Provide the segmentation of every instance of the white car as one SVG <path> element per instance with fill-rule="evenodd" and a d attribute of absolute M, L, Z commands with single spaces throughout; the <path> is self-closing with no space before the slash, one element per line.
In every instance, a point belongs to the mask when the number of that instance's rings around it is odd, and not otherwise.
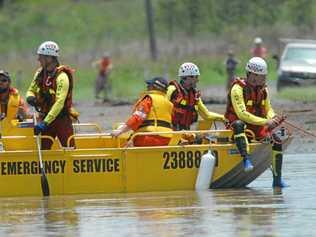
<path fill-rule="evenodd" d="M 278 72 L 277 90 L 279 91 L 285 87 L 292 86 L 305 86 L 316 85 L 316 43 L 288 43 L 285 47 L 282 55 L 280 61 Z"/>

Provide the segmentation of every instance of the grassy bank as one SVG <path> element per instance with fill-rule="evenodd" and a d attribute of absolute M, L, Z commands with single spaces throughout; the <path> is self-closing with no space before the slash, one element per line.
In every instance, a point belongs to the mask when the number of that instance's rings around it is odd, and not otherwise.
<path fill-rule="evenodd" d="M 180 64 L 186 61 L 191 61 L 197 64 L 200 68 L 201 74 L 199 85 L 200 88 L 213 85 L 225 85 L 226 79 L 226 74 L 224 62 L 225 58 L 221 56 L 215 58 L 199 56 L 193 56 L 180 59 L 163 59 L 157 62 L 153 62 L 140 60 L 131 59 L 117 60 L 113 57 L 113 63 L 114 67 L 110 77 L 113 89 L 112 94 L 112 98 L 120 100 L 134 100 L 145 87 L 144 80 L 157 76 L 164 76 L 169 80 L 177 79 L 178 68 Z M 88 64 L 85 66 L 80 66 L 67 62 L 63 62 L 72 66 L 76 70 L 75 75 L 75 88 L 74 92 L 76 100 L 90 100 L 94 99 L 94 85 L 97 71 Z M 18 82 L 16 80 L 16 71 L 22 67 L 19 65 L 12 65 L 13 85 L 17 86 L 24 93 L 31 81 L 35 68 L 36 56 L 34 56 L 34 62 L 30 63 L 31 67 L 27 67 L 27 64 L 23 67 L 21 75 Z M 248 58 L 244 57 L 240 61 L 237 70 L 237 75 L 244 76 L 244 66 Z M 270 68 L 268 77 L 273 80 L 276 78 L 275 67 L 272 60 L 270 63 Z"/>

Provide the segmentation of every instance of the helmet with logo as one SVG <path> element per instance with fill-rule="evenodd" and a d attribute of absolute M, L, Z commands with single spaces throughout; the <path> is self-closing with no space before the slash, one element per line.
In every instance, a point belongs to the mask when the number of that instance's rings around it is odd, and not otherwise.
<path fill-rule="evenodd" d="M 37 54 L 41 55 L 52 56 L 59 57 L 59 47 L 56 42 L 50 41 L 45 41 L 38 47 Z"/>
<path fill-rule="evenodd" d="M 264 59 L 263 59 L 259 57 L 254 57 L 250 59 L 246 65 L 246 67 L 245 68 L 247 72 L 250 72 L 261 75 L 267 75 L 267 65 Z"/>
<path fill-rule="evenodd" d="M 180 66 L 178 74 L 179 77 L 195 76 L 199 76 L 200 75 L 199 68 L 194 64 L 190 62 L 185 62 L 187 63 L 184 63 Z"/>

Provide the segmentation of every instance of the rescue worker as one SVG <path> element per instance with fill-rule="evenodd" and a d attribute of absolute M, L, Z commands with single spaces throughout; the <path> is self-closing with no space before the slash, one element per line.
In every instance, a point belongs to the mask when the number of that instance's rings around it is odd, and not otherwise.
<path fill-rule="evenodd" d="M 112 137 L 117 137 L 121 134 L 126 132 L 132 130 L 136 132 L 172 132 L 171 123 L 171 115 L 173 106 L 171 102 L 166 98 L 166 91 L 168 86 L 168 82 L 164 78 L 160 77 L 156 77 L 146 81 L 147 86 L 147 90 L 135 104 L 132 116 L 128 119 L 126 123 L 118 128 L 112 132 Z M 133 143 L 134 146 L 161 146 L 168 145 L 172 134 L 163 134 L 159 135 L 139 135 L 134 138 Z"/>
<path fill-rule="evenodd" d="M 202 101 L 200 92 L 196 89 L 200 74 L 199 69 L 196 65 L 190 62 L 186 62 L 181 65 L 179 69 L 178 75 L 181 81 L 179 82 L 175 80 L 170 82 L 168 87 L 167 94 L 167 98 L 173 103 L 172 124 L 174 130 L 190 130 L 191 125 L 198 120 L 198 114 L 205 120 L 213 121 L 216 120 L 220 121 L 224 121 L 225 119 L 223 115 L 212 112 L 209 111 Z"/>
<path fill-rule="evenodd" d="M 11 78 L 8 72 L 4 71 L 5 70 L 0 70 L 0 101 L 1 105 L 0 110 L 0 118 L 2 125 L 2 129 L 1 133 L 4 135 L 8 134 L 11 127 L 11 121 L 17 119 L 20 121 L 22 121 L 27 118 L 28 114 L 28 109 L 22 97 L 19 93 L 17 89 L 11 86 Z"/>
<path fill-rule="evenodd" d="M 27 92 L 27 101 L 30 105 L 35 107 L 40 113 L 40 121 L 34 128 L 34 132 L 36 135 L 40 134 L 50 136 L 54 138 L 57 136 L 60 141 L 62 146 L 66 147 L 68 138 L 73 135 L 72 118 L 78 115 L 73 111 L 72 106 L 73 74 L 73 70 L 69 66 L 61 65 L 58 60 L 59 54 L 59 47 L 54 41 L 46 41 L 39 46 L 37 52 L 38 56 L 38 60 L 41 66 L 36 72 L 33 80 Z M 48 139 L 42 139 L 42 149 L 50 149 L 53 143 Z M 73 140 L 72 140 L 70 144 L 73 148 L 74 144 Z"/>
<path fill-rule="evenodd" d="M 111 87 L 109 79 L 109 75 L 113 67 L 110 57 L 109 53 L 105 52 L 100 60 L 97 61 L 92 63 L 93 66 L 98 68 L 98 72 L 95 84 L 95 99 L 100 99 L 99 95 L 104 89 L 104 95 L 103 102 L 107 102 L 109 99 L 109 95 L 111 92 Z"/>
<path fill-rule="evenodd" d="M 262 39 L 260 37 L 256 37 L 254 40 L 254 46 L 251 50 L 251 53 L 252 57 L 260 57 L 264 59 L 266 59 L 267 55 L 267 50 L 264 46 L 263 48 L 262 42 L 263 43 Z"/>
<path fill-rule="evenodd" d="M 250 171 L 254 168 L 251 161 L 251 157 L 249 153 L 249 149 L 248 140 L 254 139 L 245 135 L 245 128 L 254 132 L 256 140 L 263 140 L 267 135 L 267 131 L 275 128 L 285 119 L 281 116 L 276 115 L 271 106 L 267 87 L 266 86 L 267 64 L 261 57 L 253 57 L 248 62 L 245 68 L 247 73 L 245 78 L 237 78 L 233 83 L 228 96 L 225 116 L 228 121 L 227 128 L 232 128 L 234 133 L 234 138 L 237 147 L 242 157 L 245 171 Z M 281 177 L 282 159 L 282 144 L 277 143 L 273 143 L 272 149 L 273 151 L 272 167 L 273 173 L 273 187 L 284 187 L 286 186 Z"/>

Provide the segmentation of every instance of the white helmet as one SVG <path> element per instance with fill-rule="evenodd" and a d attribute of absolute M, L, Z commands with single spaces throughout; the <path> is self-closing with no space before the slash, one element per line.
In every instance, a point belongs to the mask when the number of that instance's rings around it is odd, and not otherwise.
<path fill-rule="evenodd" d="M 180 67 L 178 72 L 178 76 L 180 77 L 193 76 L 198 76 L 200 75 L 199 68 L 194 64 L 190 62 L 185 62 L 187 63 L 183 63 Z"/>
<path fill-rule="evenodd" d="M 260 37 L 256 37 L 254 40 L 254 43 L 257 44 L 261 44 L 263 42 L 261 38 Z"/>
<path fill-rule="evenodd" d="M 59 57 L 59 47 L 56 42 L 50 41 L 45 41 L 38 47 L 37 54 L 42 55 L 52 56 Z"/>
<path fill-rule="evenodd" d="M 246 71 L 261 75 L 266 75 L 267 73 L 267 65 L 264 59 L 263 59 L 259 57 L 252 57 L 248 62 L 245 68 L 246 70 Z"/>

